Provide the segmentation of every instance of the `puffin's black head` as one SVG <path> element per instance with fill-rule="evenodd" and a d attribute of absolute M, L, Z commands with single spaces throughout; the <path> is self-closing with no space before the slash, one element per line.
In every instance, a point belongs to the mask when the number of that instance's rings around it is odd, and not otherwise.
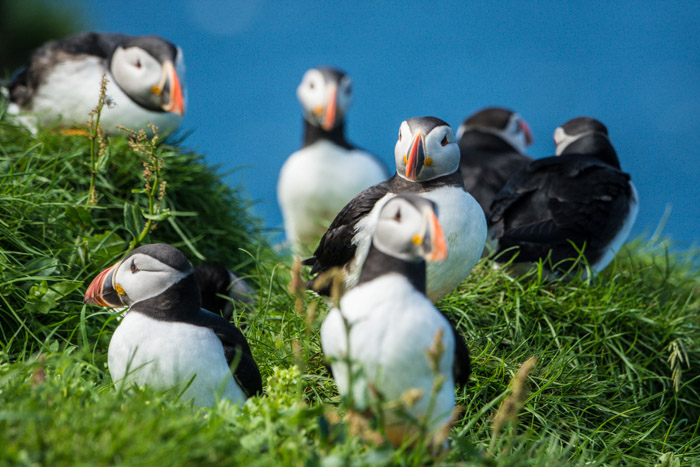
<path fill-rule="evenodd" d="M 188 259 L 176 248 L 166 244 L 149 244 L 135 249 L 122 260 L 111 267 L 101 272 L 92 282 L 85 293 L 84 303 L 110 307 L 129 306 L 160 295 L 186 278 L 190 278 L 192 285 L 188 284 L 192 289 L 187 292 L 198 297 L 200 293 L 193 276 L 193 269 Z"/>
<path fill-rule="evenodd" d="M 437 217 L 437 207 L 435 203 L 423 197 L 413 194 L 401 194 L 390 199 L 381 209 L 378 222 L 373 237 L 373 246 L 385 254 L 407 261 L 417 261 L 423 259 L 431 261 L 442 261 L 447 258 L 447 248 L 445 239 Z"/>
<path fill-rule="evenodd" d="M 185 110 L 184 93 L 184 63 L 181 50 L 170 42 L 156 36 L 141 36 L 129 38 L 117 45 L 110 59 L 109 68 L 116 83 L 130 98 L 143 107 L 150 110 L 170 112 L 183 115 Z"/>
<path fill-rule="evenodd" d="M 412 181 L 428 181 L 454 172 L 459 168 L 460 152 L 453 132 L 447 123 L 436 117 L 415 117 L 405 120 L 400 126 L 398 138 L 395 148 L 395 161 L 398 175 L 405 179 Z"/>
<path fill-rule="evenodd" d="M 509 109 L 497 107 L 489 107 L 481 110 L 466 119 L 459 128 L 457 132 L 457 137 L 459 141 L 466 131 L 477 130 L 484 132 L 495 134 L 508 143 L 521 153 L 525 153 L 525 148 L 534 142 L 530 127 L 520 115 Z"/>
<path fill-rule="evenodd" d="M 602 133 L 608 136 L 608 129 L 603 123 L 596 119 L 589 117 L 578 117 L 568 121 L 557 128 L 561 129 L 565 135 L 574 136 L 594 132 Z"/>
<path fill-rule="evenodd" d="M 555 129 L 553 137 L 556 145 L 556 155 L 561 155 L 568 146 L 575 141 L 585 135 L 596 133 L 609 137 L 607 127 L 602 122 L 590 117 L 578 117 L 568 121 Z"/>
<path fill-rule="evenodd" d="M 300 84 L 297 89 L 297 95 L 303 109 L 304 117 L 311 124 L 329 131 L 341 124 L 351 103 L 352 81 L 346 73 L 337 69 L 329 67 L 316 67 L 308 70 L 304 75 Z"/>
<path fill-rule="evenodd" d="M 595 157 L 612 166 L 620 169 L 620 164 L 615 150 L 609 138 L 607 129 L 603 123 L 593 118 L 587 117 L 580 117 L 570 120 L 557 128 L 554 133 L 554 139 L 556 146 L 556 156 L 575 154 L 585 155 Z"/>

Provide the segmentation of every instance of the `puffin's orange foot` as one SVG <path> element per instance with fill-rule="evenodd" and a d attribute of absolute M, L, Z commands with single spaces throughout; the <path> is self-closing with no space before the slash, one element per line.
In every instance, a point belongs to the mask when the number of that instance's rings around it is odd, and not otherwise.
<path fill-rule="evenodd" d="M 88 132 L 84 129 L 80 128 L 71 128 L 69 129 L 64 129 L 60 130 L 60 134 L 67 136 L 82 136 L 86 137 L 88 136 Z"/>

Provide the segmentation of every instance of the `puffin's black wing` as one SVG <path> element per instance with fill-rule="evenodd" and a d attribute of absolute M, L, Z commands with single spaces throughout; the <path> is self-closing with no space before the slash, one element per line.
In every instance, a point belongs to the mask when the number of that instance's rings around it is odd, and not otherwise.
<path fill-rule="evenodd" d="M 48 72 L 52 68 L 58 63 L 65 60 L 70 56 L 90 55 L 107 60 L 117 46 L 131 38 L 127 35 L 106 33 L 88 32 L 78 34 L 59 40 L 47 42 L 32 53 L 25 67 L 15 74 L 11 80 L 8 87 L 11 101 L 16 103 L 21 107 L 26 105 L 30 102 L 35 89 L 40 85 L 43 78 Z"/>
<path fill-rule="evenodd" d="M 262 379 L 257 365 L 254 360 L 249 346 L 244 336 L 239 329 L 218 315 L 202 309 L 195 319 L 192 323 L 203 327 L 207 327 L 213 330 L 222 343 L 227 362 L 230 365 L 238 360 L 238 363 L 233 373 L 235 379 L 239 385 L 244 391 L 248 397 L 256 395 L 262 394 Z"/>
<path fill-rule="evenodd" d="M 469 350 L 463 338 L 451 321 L 450 319 L 447 319 L 454 334 L 455 346 L 455 357 L 453 365 L 453 371 L 455 382 L 458 385 L 466 387 L 471 371 L 471 362 Z"/>
<path fill-rule="evenodd" d="M 334 267 L 342 267 L 354 258 L 356 247 L 351 241 L 356 232 L 356 224 L 372 210 L 377 201 L 389 193 L 391 184 L 389 179 L 364 190 L 348 203 L 337 215 L 321 239 L 318 247 L 314 252 L 313 256 L 303 261 L 304 265 L 312 266 L 310 274 L 320 274 Z"/>
<path fill-rule="evenodd" d="M 541 159 L 533 162 L 525 169 L 515 174 L 494 201 L 491 207 L 491 221 L 494 226 L 493 236 L 499 239 L 499 252 L 516 245 L 520 247 L 519 261 L 533 261 L 544 257 L 556 246 L 561 247 L 553 252 L 553 262 L 576 256 L 576 251 L 568 242 L 572 241 L 580 247 L 585 242 L 589 242 L 606 229 L 609 220 L 623 218 L 630 192 L 628 175 L 595 158 L 582 155 L 568 155 Z"/>

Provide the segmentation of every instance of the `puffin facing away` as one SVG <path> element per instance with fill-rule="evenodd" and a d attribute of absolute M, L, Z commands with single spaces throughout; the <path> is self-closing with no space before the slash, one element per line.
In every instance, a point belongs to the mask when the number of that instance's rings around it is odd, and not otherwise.
<path fill-rule="evenodd" d="M 111 339 L 108 352 L 108 366 L 115 385 L 147 385 L 160 389 L 189 384 L 182 395 L 184 400 L 193 399 L 196 406 L 212 406 L 218 398 L 226 398 L 242 404 L 247 397 L 263 392 L 261 377 L 245 337 L 238 329 L 221 317 L 201 308 L 200 292 L 194 277 L 193 269 L 187 258 L 177 249 L 167 244 L 150 244 L 135 249 L 121 261 L 100 273 L 91 283 L 85 294 L 85 303 L 109 307 L 129 307 Z M 235 366 L 232 374 L 230 365 Z"/>
<path fill-rule="evenodd" d="M 148 121 L 159 127 L 159 134 L 168 134 L 179 126 L 185 112 L 184 77 L 184 64 L 182 51 L 173 44 L 157 36 L 130 36 L 118 34 L 87 32 L 44 44 L 31 55 L 27 64 L 9 83 L 10 113 L 22 113 L 21 120 L 31 126 L 54 126 L 64 127 L 84 126 L 89 118 L 89 113 L 97 106 L 102 74 L 109 79 L 106 92 L 107 104 L 102 110 L 100 122 L 106 134 L 116 134 L 118 124 L 136 131 L 143 129 L 150 133 Z"/>
<path fill-rule="evenodd" d="M 578 117 L 567 122 L 555 130 L 556 156 L 535 160 L 512 177 L 493 203 L 491 219 L 493 226 L 491 235 L 498 241 L 498 261 L 505 262 L 515 257 L 514 262 L 528 264 L 551 254 L 551 262 L 560 271 L 566 271 L 572 264 L 563 260 L 578 258 L 577 249 L 582 249 L 593 273 L 597 274 L 609 264 L 628 236 L 636 218 L 638 210 L 638 196 L 628 174 L 622 171 L 616 152 L 609 139 L 606 127 L 600 121 L 587 117 Z M 503 252 L 512 247 L 518 248 Z"/>
<path fill-rule="evenodd" d="M 383 402 L 389 403 L 383 410 L 386 433 L 391 443 L 396 446 L 417 433 L 417 421 L 425 421 L 431 438 L 436 431 L 450 422 L 455 404 L 455 378 L 466 380 L 469 373 L 469 353 L 461 338 L 425 295 L 426 261 L 443 261 L 448 255 L 445 238 L 436 216 L 436 204 L 415 194 L 396 195 L 382 207 L 367 258 L 362 268 L 357 286 L 344 295 L 338 308 L 332 309 L 322 324 L 321 337 L 323 351 L 331 366 L 340 394 L 344 396 L 351 394 L 354 407 L 360 410 L 373 409 Z M 398 401 L 408 390 L 417 390 L 419 397 L 413 405 L 392 410 L 390 403 Z M 443 346 L 443 353 L 430 355 L 431 349 L 435 349 L 436 341 Z M 433 386 L 437 378 L 445 379 L 434 395 Z M 459 338 L 461 346 L 456 345 L 455 338 Z M 430 408 L 431 397 L 434 401 Z"/>
<path fill-rule="evenodd" d="M 391 178 L 369 188 L 358 195 L 341 210 L 325 233 L 312 257 L 305 260 L 304 264 L 312 266 L 311 274 L 321 274 L 335 267 L 341 267 L 346 274 L 345 285 L 349 289 L 357 283 L 362 265 L 370 248 L 372 236 L 382 208 L 391 198 L 402 193 L 416 193 L 435 202 L 439 209 L 441 222 L 450 255 L 446 261 L 435 263 L 429 261 L 427 267 L 427 296 L 435 303 L 463 281 L 480 258 L 486 237 L 486 223 L 483 211 L 471 195 L 465 191 L 459 167 L 460 153 L 453 131 L 444 121 L 434 117 L 415 117 L 402 122 L 395 148 L 396 174 Z M 311 285 L 324 295 L 330 291 L 326 288 L 319 289 Z"/>
<path fill-rule="evenodd" d="M 375 156 L 356 148 L 347 141 L 344 134 L 345 116 L 350 105 L 352 86 L 350 76 L 333 68 L 321 67 L 311 69 L 306 72 L 297 90 L 297 95 L 302 106 L 304 121 L 304 139 L 302 148 L 291 155 L 284 164 L 280 172 L 277 188 L 278 201 L 283 215 L 286 236 L 295 254 L 309 256 L 332 220 L 344 205 L 361 191 L 388 178 L 387 169 Z"/>
<path fill-rule="evenodd" d="M 489 209 L 496 195 L 505 185 L 512 175 L 529 163 L 532 159 L 525 154 L 525 150 L 533 141 L 531 130 L 523 118 L 512 110 L 496 107 L 491 107 L 480 110 L 465 120 L 459 128 L 457 132 L 461 156 L 460 165 L 465 188 L 478 202 L 488 217 Z"/>

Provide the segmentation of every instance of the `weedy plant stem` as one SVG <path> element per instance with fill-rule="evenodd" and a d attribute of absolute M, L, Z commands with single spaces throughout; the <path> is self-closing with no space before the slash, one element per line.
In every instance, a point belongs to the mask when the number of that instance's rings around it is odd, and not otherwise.
<path fill-rule="evenodd" d="M 106 146 L 104 139 L 104 134 L 100 125 L 101 112 L 106 102 L 106 88 L 109 81 L 104 73 L 101 78 L 100 89 L 97 106 L 89 113 L 88 132 L 88 137 L 90 141 L 90 182 L 88 198 L 85 203 L 90 206 L 97 205 L 97 196 L 95 186 L 95 180 L 100 160 L 104 154 Z"/>
<path fill-rule="evenodd" d="M 488 453 L 493 456 L 497 441 L 498 441 L 503 428 L 508 422 L 517 423 L 518 414 L 524 402 L 528 397 L 527 378 L 537 362 L 537 358 L 533 356 L 529 358 L 523 363 L 511 382 L 510 388 L 511 394 L 504 400 L 494 418 L 492 424 L 492 437 L 488 449 Z M 511 445 L 513 440 L 511 436 Z"/>
<path fill-rule="evenodd" d="M 162 209 L 166 191 L 166 182 L 162 178 L 161 173 L 163 166 L 163 160 L 158 153 L 159 138 L 157 127 L 149 122 L 153 137 L 149 138 L 143 129 L 136 131 L 121 126 L 117 127 L 126 132 L 129 139 L 129 145 L 133 151 L 145 157 L 143 164 L 144 168 L 143 177 L 145 184 L 144 189 L 133 189 L 133 193 L 144 193 L 148 198 L 148 213 L 142 213 L 146 221 L 144 226 L 138 234 L 132 240 L 126 253 L 127 254 L 143 243 L 148 235 L 156 226 L 158 222 L 166 220 L 172 215 L 169 209 Z"/>

